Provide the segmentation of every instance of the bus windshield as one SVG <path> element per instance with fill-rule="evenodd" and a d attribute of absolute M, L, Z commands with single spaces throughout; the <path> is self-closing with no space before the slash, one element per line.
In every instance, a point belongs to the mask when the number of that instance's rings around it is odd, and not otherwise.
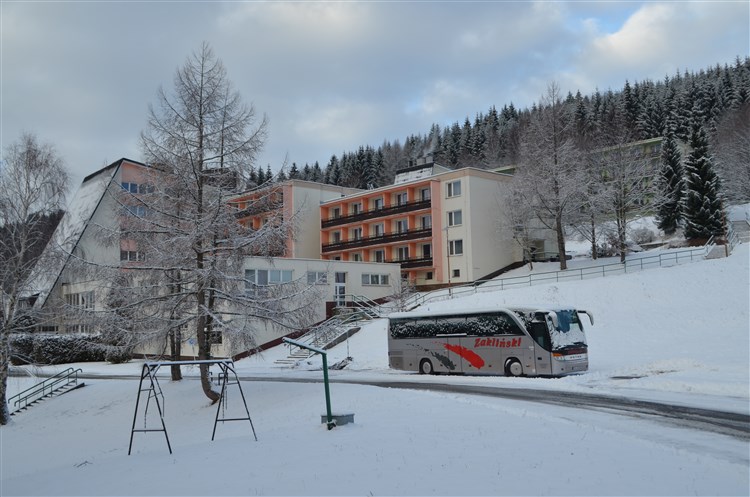
<path fill-rule="evenodd" d="M 550 326 L 550 336 L 552 344 L 552 350 L 560 350 L 572 346 L 578 346 L 587 344 L 582 324 L 579 318 L 578 313 L 574 310 L 555 310 L 557 317 L 557 326 Z"/>

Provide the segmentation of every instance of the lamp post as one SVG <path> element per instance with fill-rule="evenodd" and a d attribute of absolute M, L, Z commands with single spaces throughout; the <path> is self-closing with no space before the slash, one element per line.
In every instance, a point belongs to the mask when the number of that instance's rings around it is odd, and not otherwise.
<path fill-rule="evenodd" d="M 446 250 L 447 248 L 446 256 L 447 260 L 448 290 L 449 296 L 452 296 L 451 280 L 450 257 L 450 247 L 448 231 L 449 229 L 449 225 L 443 228 L 446 234 Z"/>

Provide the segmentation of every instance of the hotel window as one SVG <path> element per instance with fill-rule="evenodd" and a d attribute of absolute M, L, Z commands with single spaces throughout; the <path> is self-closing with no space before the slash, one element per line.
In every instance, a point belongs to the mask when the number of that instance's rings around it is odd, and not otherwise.
<path fill-rule="evenodd" d="M 407 203 L 407 192 L 403 192 L 401 193 L 397 193 L 396 196 L 396 204 L 399 205 L 406 205 Z"/>
<path fill-rule="evenodd" d="M 332 234 L 332 239 L 331 243 L 337 243 L 341 242 L 341 232 L 339 231 L 334 231 Z"/>
<path fill-rule="evenodd" d="M 377 198 L 373 199 L 373 208 L 374 210 L 378 210 L 383 208 L 383 198 L 381 197 L 379 198 Z"/>
<path fill-rule="evenodd" d="M 327 284 L 327 272 L 315 271 L 307 271 L 307 282 L 309 285 L 316 284 Z"/>
<path fill-rule="evenodd" d="M 360 203 L 352 203 L 354 204 L 350 204 L 350 213 L 353 215 L 359 214 L 362 210 L 362 204 Z"/>
<path fill-rule="evenodd" d="M 148 211 L 145 206 L 141 205 L 134 206 L 127 206 L 123 207 L 125 216 L 142 217 L 140 218 L 146 217 Z"/>
<path fill-rule="evenodd" d="M 120 261 L 125 262 L 141 262 L 145 261 L 145 252 L 141 251 L 132 251 L 120 250 Z"/>
<path fill-rule="evenodd" d="M 341 215 L 341 211 L 339 207 L 333 207 L 331 211 L 331 218 L 336 219 L 334 218 L 339 218 Z"/>
<path fill-rule="evenodd" d="M 449 243 L 449 255 L 453 256 L 462 255 L 463 253 L 463 241 L 461 240 L 451 240 Z"/>
<path fill-rule="evenodd" d="M 462 210 L 454 210 L 456 211 L 451 211 L 447 213 L 448 219 L 448 226 L 457 226 L 462 224 Z"/>
<path fill-rule="evenodd" d="M 375 262 L 379 262 L 381 263 L 385 261 L 385 251 L 383 250 L 377 250 L 375 251 L 374 252 L 374 260 Z"/>
<path fill-rule="evenodd" d="M 431 228 L 432 224 L 431 223 L 431 215 L 420 216 L 420 224 L 422 229 L 426 229 Z"/>
<path fill-rule="evenodd" d="M 271 270 L 261 269 L 249 269 L 245 271 L 245 286 L 247 291 L 249 291 L 259 287 L 283 283 L 287 283 L 292 281 L 292 270 L 270 269 Z"/>
<path fill-rule="evenodd" d="M 452 271 L 452 276 L 453 278 L 457 278 L 460 277 L 460 269 L 455 269 L 453 270 Z"/>
<path fill-rule="evenodd" d="M 353 228 L 351 231 L 351 239 L 354 240 L 360 240 L 362 237 L 362 229 L 363 228 L 359 227 L 357 228 Z"/>
<path fill-rule="evenodd" d="M 409 258 L 409 251 L 408 246 L 406 247 L 398 247 L 397 250 L 397 260 L 402 261 L 408 260 Z"/>
<path fill-rule="evenodd" d="M 425 188 L 420 189 L 420 199 L 423 201 L 429 200 L 431 197 L 431 191 L 429 187 Z"/>
<path fill-rule="evenodd" d="M 381 223 L 373 225 L 373 236 L 380 236 L 384 235 L 384 224 Z"/>
<path fill-rule="evenodd" d="M 362 261 L 362 257 L 361 253 L 356 252 L 358 253 L 353 253 L 351 254 L 352 258 L 351 260 L 356 262 L 360 262 Z"/>
<path fill-rule="evenodd" d="M 362 284 L 367 286 L 372 285 L 381 285 L 381 286 L 389 284 L 389 275 L 385 274 L 373 274 L 364 273 L 362 276 Z"/>
<path fill-rule="evenodd" d="M 425 258 L 429 258 L 432 256 L 431 249 L 431 244 L 426 244 L 422 245 L 422 257 Z"/>
<path fill-rule="evenodd" d="M 408 231 L 408 220 L 404 219 L 405 220 L 397 220 L 396 223 L 396 232 L 399 233 L 404 233 Z"/>
<path fill-rule="evenodd" d="M 447 184 L 447 197 L 456 197 L 461 195 L 461 184 L 460 180 L 456 180 L 458 181 L 454 181 Z"/>

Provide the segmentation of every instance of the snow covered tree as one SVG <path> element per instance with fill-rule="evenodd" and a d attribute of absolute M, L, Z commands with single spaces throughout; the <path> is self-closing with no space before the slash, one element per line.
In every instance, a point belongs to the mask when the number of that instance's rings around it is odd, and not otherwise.
<path fill-rule="evenodd" d="M 582 172 L 582 157 L 575 144 L 574 121 L 571 115 L 571 107 L 566 107 L 560 96 L 560 91 L 557 83 L 551 83 L 542 99 L 539 109 L 533 113 L 523 138 L 522 155 L 519 169 L 514 179 L 518 186 L 518 198 L 532 208 L 537 218 L 542 224 L 556 233 L 561 271 L 567 268 L 565 253 L 565 227 L 572 213 L 580 209 L 580 200 L 585 196 L 585 185 Z"/>
<path fill-rule="evenodd" d="M 729 111 L 717 124 L 715 133 L 711 137 L 711 149 L 716 160 L 716 169 L 722 180 L 722 190 L 728 201 L 742 203 L 750 202 L 750 102 L 746 102 Z"/>
<path fill-rule="evenodd" d="M 286 294 L 302 291 L 295 287 L 275 289 L 273 294 L 247 293 L 242 266 L 246 255 L 270 255 L 280 250 L 293 228 L 294 219 L 284 219 L 277 210 L 263 227 L 254 230 L 238 222 L 238 206 L 231 203 L 232 196 L 246 185 L 253 161 L 263 145 L 266 134 L 266 118 L 256 119 L 254 108 L 244 103 L 227 78 L 226 68 L 205 42 L 176 72 L 173 92 L 158 90 L 157 105 L 149 108 L 148 126 L 141 134 L 141 144 L 146 162 L 152 165 L 150 177 L 144 178 L 152 187 L 136 194 L 127 192 L 113 193 L 116 201 L 133 214 L 109 236 L 112 243 L 126 243 L 142 257 L 125 268 L 131 282 L 117 290 L 127 294 L 129 305 L 138 309 L 143 317 L 140 328 L 165 335 L 176 330 L 194 330 L 199 359 L 210 359 L 212 343 L 219 338 L 237 344 L 252 345 L 253 339 L 249 318 L 258 317 L 283 326 L 297 326 L 294 305 L 282 310 L 275 304 L 281 301 L 292 302 Z M 200 365 L 201 382 L 205 395 L 214 402 L 220 395 L 211 388 L 207 366 Z M 298 296 L 299 306 L 303 306 L 303 299 Z M 259 177 L 264 169 L 257 167 Z"/>
<path fill-rule="evenodd" d="M 620 127 L 615 135 L 610 135 L 607 140 L 608 146 L 596 152 L 597 156 L 602 163 L 601 167 L 604 174 L 601 194 L 604 200 L 608 205 L 605 212 L 615 220 L 617 246 L 621 262 L 625 261 L 627 249 L 627 236 L 630 223 L 637 217 L 642 214 L 648 206 L 652 192 L 652 186 L 649 180 L 654 176 L 655 168 L 649 150 L 631 140 L 631 135 L 625 128 Z"/>
<path fill-rule="evenodd" d="M 657 190 L 655 203 L 657 210 L 656 216 L 657 226 L 668 235 L 674 234 L 678 227 L 682 218 L 682 206 L 684 194 L 684 172 L 681 155 L 674 135 L 670 133 L 663 139 L 661 154 L 661 165 L 656 183 Z"/>
<path fill-rule="evenodd" d="M 23 300 L 31 291 L 29 284 L 37 274 L 47 271 L 55 253 L 49 250 L 41 260 L 39 254 L 49 236 L 44 228 L 43 217 L 59 210 L 63 204 L 68 182 L 68 175 L 61 159 L 52 145 L 41 143 L 34 134 L 26 133 L 7 147 L 0 169 L 0 244 L 0 425 L 8 424 L 9 414 L 6 397 L 8 372 L 11 357 L 10 336 L 13 331 L 20 331 L 34 321 L 30 306 L 24 305 Z"/>
<path fill-rule="evenodd" d="M 685 222 L 685 238 L 690 239 L 702 239 L 724 234 L 726 218 L 720 188 L 719 179 L 713 167 L 713 161 L 708 149 L 708 142 L 705 131 L 699 123 L 694 122 L 689 143 L 691 150 L 685 161 L 686 194 L 683 210 Z"/>

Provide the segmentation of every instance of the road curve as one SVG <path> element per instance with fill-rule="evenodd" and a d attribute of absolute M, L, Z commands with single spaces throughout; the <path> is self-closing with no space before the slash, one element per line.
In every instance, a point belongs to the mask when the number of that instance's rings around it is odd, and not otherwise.
<path fill-rule="evenodd" d="M 330 379 L 332 383 L 360 384 L 385 388 L 409 389 L 461 394 L 476 395 L 555 405 L 571 408 L 584 408 L 641 418 L 649 418 L 666 422 L 680 427 L 712 432 L 726 435 L 750 442 L 750 415 L 739 413 L 676 405 L 589 393 L 532 389 L 505 388 L 499 387 L 397 380 L 348 379 Z M 241 380 L 254 381 L 323 382 L 319 379 L 246 377 L 240 376 Z"/>
<path fill-rule="evenodd" d="M 387 388 L 407 389 L 494 397 L 521 401 L 541 403 L 571 408 L 584 408 L 645 419 L 648 418 L 665 422 L 675 426 L 717 433 L 750 442 L 750 415 L 741 413 L 722 411 L 639 400 L 630 398 L 579 392 L 559 391 L 458 384 L 450 384 L 409 380 L 387 380 L 344 378 L 331 378 L 331 383 L 355 384 Z M 322 383 L 322 378 L 249 376 L 240 374 L 240 380 L 247 381 L 309 383 Z M 80 373 L 78 378 L 101 379 L 138 379 L 140 375 L 101 375 Z"/>

